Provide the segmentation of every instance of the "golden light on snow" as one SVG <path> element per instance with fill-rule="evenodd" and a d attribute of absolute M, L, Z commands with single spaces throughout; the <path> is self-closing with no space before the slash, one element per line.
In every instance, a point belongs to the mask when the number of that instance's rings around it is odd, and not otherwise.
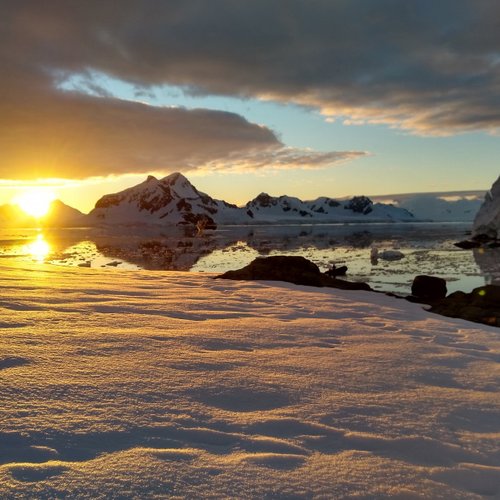
<path fill-rule="evenodd" d="M 27 245 L 26 249 L 29 254 L 33 257 L 33 259 L 39 262 L 43 262 L 46 257 L 50 252 L 51 248 L 48 242 L 44 238 L 43 234 L 38 234 L 37 238 L 31 243 Z"/>
<path fill-rule="evenodd" d="M 15 200 L 22 210 L 33 217 L 40 218 L 44 216 L 48 213 L 51 203 L 55 199 L 55 195 L 51 190 L 44 188 L 30 188 L 24 192 Z"/>

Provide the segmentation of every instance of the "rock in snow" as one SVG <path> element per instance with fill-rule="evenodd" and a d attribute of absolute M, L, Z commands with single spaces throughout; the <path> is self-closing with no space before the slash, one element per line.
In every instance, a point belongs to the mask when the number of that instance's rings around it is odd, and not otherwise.
<path fill-rule="evenodd" d="M 442 278 L 424 275 L 419 275 L 414 278 L 411 289 L 412 295 L 420 299 L 432 301 L 446 298 L 447 290 L 446 281 Z"/>
<path fill-rule="evenodd" d="M 440 314 L 451 317 L 460 318 L 493 326 L 500 327 L 500 286 L 490 285 L 476 288 L 471 293 L 466 293 L 459 291 L 455 292 L 450 295 L 432 306 L 431 311 Z"/>
<path fill-rule="evenodd" d="M 473 227 L 473 236 L 476 237 L 486 236 L 490 239 L 500 239 L 500 176 L 493 185 L 490 191 L 486 195 L 483 203 L 479 211 L 476 216 Z"/>

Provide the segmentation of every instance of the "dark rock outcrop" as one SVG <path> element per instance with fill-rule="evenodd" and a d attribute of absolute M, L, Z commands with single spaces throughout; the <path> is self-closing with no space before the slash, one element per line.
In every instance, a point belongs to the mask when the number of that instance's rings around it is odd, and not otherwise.
<path fill-rule="evenodd" d="M 346 209 L 352 210 L 353 212 L 365 214 L 365 215 L 369 213 L 373 210 L 372 205 L 373 207 L 373 202 L 368 197 L 364 196 L 356 196 L 348 201 L 344 207 Z"/>
<path fill-rule="evenodd" d="M 371 287 L 365 283 L 351 282 L 330 277 L 320 271 L 316 265 L 303 257 L 289 256 L 274 256 L 270 257 L 260 257 L 255 259 L 248 265 L 241 269 L 233 271 L 228 271 L 217 278 L 239 280 L 258 280 L 281 281 L 289 282 L 300 285 L 323 287 L 328 287 L 355 290 L 363 290 L 370 291 Z"/>
<path fill-rule="evenodd" d="M 445 298 L 447 293 L 446 281 L 444 279 L 436 277 L 424 275 L 419 275 L 414 278 L 411 289 L 412 295 L 418 299 L 424 301 L 433 302 Z"/>
<path fill-rule="evenodd" d="M 348 268 L 346 265 L 337 267 L 333 264 L 332 268 L 325 272 L 324 274 L 330 277 L 334 278 L 338 276 L 342 276 L 346 275 Z"/>
<path fill-rule="evenodd" d="M 450 317 L 460 318 L 475 322 L 482 323 L 487 325 L 500 327 L 500 286 L 492 285 L 475 288 L 471 293 L 455 292 L 433 305 L 430 310 L 435 313 Z"/>
<path fill-rule="evenodd" d="M 480 241 L 472 240 L 465 240 L 454 243 L 454 247 L 455 246 L 462 249 L 469 249 L 478 248 L 482 245 Z"/>

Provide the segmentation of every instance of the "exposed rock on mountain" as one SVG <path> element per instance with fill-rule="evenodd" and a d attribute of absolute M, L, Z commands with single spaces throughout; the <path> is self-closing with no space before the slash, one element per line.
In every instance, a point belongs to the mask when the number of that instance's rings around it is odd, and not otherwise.
<path fill-rule="evenodd" d="M 344 209 L 351 210 L 356 213 L 361 213 L 365 215 L 373 211 L 373 202 L 369 198 L 365 196 L 355 196 L 344 205 Z"/>
<path fill-rule="evenodd" d="M 487 238 L 493 240 L 500 239 L 500 176 L 493 185 L 490 191 L 486 193 L 484 201 L 474 221 L 473 230 L 473 236 L 476 238 Z"/>
<path fill-rule="evenodd" d="M 296 220 L 309 219 L 313 218 L 313 213 L 306 203 L 297 198 L 288 196 L 272 197 L 266 193 L 262 193 L 246 204 L 246 212 L 251 220 L 263 222 L 272 222 L 280 220 Z"/>
<path fill-rule="evenodd" d="M 409 221 L 414 220 L 413 215 L 406 210 L 390 205 L 378 203 L 374 203 L 368 198 L 364 196 L 358 196 L 346 201 L 339 201 L 326 197 L 321 197 L 311 201 L 303 201 L 297 198 L 288 196 L 272 197 L 266 193 L 262 193 L 245 205 L 246 211 L 251 219 L 257 222 L 302 222 L 306 221 L 315 222 L 344 222 L 365 220 L 370 221 Z"/>
<path fill-rule="evenodd" d="M 240 217 L 240 209 L 223 201 L 213 199 L 209 195 L 199 192 L 181 173 L 175 173 L 160 180 L 150 175 L 143 183 L 117 193 L 103 196 L 89 215 L 89 219 L 94 223 L 117 224 L 150 224 L 173 225 L 189 225 L 196 226 L 200 221 L 204 221 L 206 229 L 221 223 L 237 222 Z"/>

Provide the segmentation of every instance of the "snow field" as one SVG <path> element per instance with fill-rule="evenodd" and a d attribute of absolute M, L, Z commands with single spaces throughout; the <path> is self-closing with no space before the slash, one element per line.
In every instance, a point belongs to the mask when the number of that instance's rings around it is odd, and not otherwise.
<path fill-rule="evenodd" d="M 500 496 L 500 405 L 499 386 L 500 330 L 434 315 L 416 305 L 375 293 L 309 288 L 274 282 L 239 282 L 215 280 L 207 274 L 83 269 L 4 261 L 0 262 L 0 497 L 11 498 L 262 498 L 476 498 Z"/>

